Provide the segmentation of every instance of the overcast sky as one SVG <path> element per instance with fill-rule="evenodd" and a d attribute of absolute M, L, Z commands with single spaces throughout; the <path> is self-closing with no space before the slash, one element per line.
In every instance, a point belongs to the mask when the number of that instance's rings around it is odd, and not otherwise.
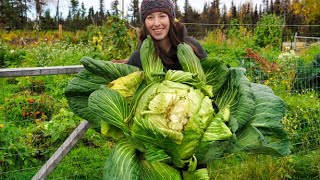
<path fill-rule="evenodd" d="M 100 0 L 79 0 L 79 6 L 80 8 L 83 1 L 87 12 L 90 7 L 94 7 L 95 12 L 99 9 L 99 4 Z M 206 1 L 208 4 L 214 0 L 189 0 L 190 5 L 195 9 L 201 12 Z M 70 4 L 70 0 L 63 0 L 65 1 L 60 1 L 60 10 L 63 14 L 63 17 L 67 17 L 68 11 Z M 263 1 L 261 0 L 233 0 L 234 4 L 237 6 L 244 3 L 248 1 L 253 3 L 254 4 L 259 4 Z M 122 1 L 124 5 L 123 7 L 126 15 L 128 8 L 128 4 L 130 4 L 132 0 L 119 0 L 120 4 L 119 5 L 119 10 L 122 10 Z M 231 5 L 231 0 L 220 0 L 220 8 L 222 8 L 224 3 L 226 5 L 228 9 Z M 111 2 L 114 0 L 105 0 L 104 2 L 106 11 L 110 9 L 111 7 Z M 179 8 L 183 11 L 183 8 L 185 0 L 177 0 Z M 56 10 L 54 9 L 56 8 L 50 8 L 51 11 L 51 15 L 54 15 Z M 49 3 L 50 7 L 54 7 L 57 6 L 53 3 Z M 36 16 L 34 14 L 34 12 L 32 16 Z M 142 0 L 140 0 L 141 3 Z M 54 0 L 52 1 L 55 2 Z"/>

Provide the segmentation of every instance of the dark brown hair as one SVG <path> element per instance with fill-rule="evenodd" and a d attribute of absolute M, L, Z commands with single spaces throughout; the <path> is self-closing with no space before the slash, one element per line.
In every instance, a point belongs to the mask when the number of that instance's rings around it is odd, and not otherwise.
<path fill-rule="evenodd" d="M 168 36 L 172 46 L 176 49 L 178 45 L 183 42 L 188 43 L 192 48 L 196 55 L 198 56 L 200 55 L 198 49 L 190 42 L 189 42 L 186 40 L 187 32 L 185 25 L 179 22 L 174 21 L 173 18 L 172 19 L 169 15 L 170 26 L 168 34 Z M 146 36 L 150 34 L 149 33 L 145 24 L 143 23 L 141 30 L 140 29 L 139 44 L 141 45 L 143 41 L 148 37 Z M 162 55 L 160 54 L 165 54 L 161 48 L 157 45 L 156 41 L 152 38 L 155 48 L 155 57 Z M 175 63 L 169 60 L 171 59 L 161 59 L 165 62 L 164 63 L 171 64 Z"/>

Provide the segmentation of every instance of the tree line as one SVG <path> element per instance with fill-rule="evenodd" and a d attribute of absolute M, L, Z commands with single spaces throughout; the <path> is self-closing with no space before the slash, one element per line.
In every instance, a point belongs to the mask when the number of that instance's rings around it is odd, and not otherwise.
<path fill-rule="evenodd" d="M 184 0 L 183 8 L 178 6 L 177 0 L 172 0 L 176 6 L 176 13 L 177 19 L 184 23 L 194 23 L 215 24 L 226 25 L 235 21 L 240 24 L 255 25 L 264 15 L 273 14 L 283 18 L 283 25 L 305 25 L 300 27 L 292 26 L 296 30 L 306 32 L 319 32 L 319 26 L 304 26 L 307 25 L 320 25 L 320 0 L 263 0 L 258 4 L 254 4 L 247 2 L 237 5 L 232 0 L 228 9 L 226 4 L 221 4 L 220 0 L 214 0 L 204 3 L 202 11 L 200 12 L 192 8 L 188 0 Z M 57 0 L 0 0 L 0 29 L 33 29 L 46 30 L 57 29 L 58 24 L 64 24 L 64 29 L 74 31 L 84 29 L 90 25 L 101 25 L 108 16 L 114 16 L 123 17 L 124 12 L 119 9 L 119 0 L 113 0 L 111 3 L 111 9 L 106 10 L 104 0 L 99 0 L 99 9 L 95 11 L 93 6 L 87 9 L 82 1 L 81 5 L 78 0 L 70 0 L 67 17 L 63 17 L 60 8 L 61 1 Z M 139 8 L 139 0 L 131 0 L 125 17 L 132 26 L 138 27 L 141 26 Z M 33 20 L 28 16 L 29 12 L 35 12 L 36 16 Z M 48 8 L 49 4 L 55 5 L 55 11 L 49 10 L 53 8 Z"/>

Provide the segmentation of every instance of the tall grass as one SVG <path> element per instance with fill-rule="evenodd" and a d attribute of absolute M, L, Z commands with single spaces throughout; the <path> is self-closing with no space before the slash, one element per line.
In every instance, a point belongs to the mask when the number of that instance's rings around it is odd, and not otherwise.
<path fill-rule="evenodd" d="M 210 164 L 210 169 L 211 179 L 218 179 L 216 180 L 224 179 L 241 180 L 248 179 L 257 180 L 257 179 L 261 180 L 300 179 L 320 179 L 320 150 L 316 150 L 318 151 L 313 151 L 307 154 L 295 154 L 285 157 L 273 157 L 265 155 L 241 154 L 235 155 L 231 155 L 217 160 Z"/>

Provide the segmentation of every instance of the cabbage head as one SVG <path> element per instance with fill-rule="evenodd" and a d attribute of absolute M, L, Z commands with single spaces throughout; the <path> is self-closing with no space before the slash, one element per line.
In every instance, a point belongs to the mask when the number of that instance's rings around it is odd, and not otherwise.
<path fill-rule="evenodd" d="M 282 99 L 275 95 L 271 89 L 263 85 L 251 83 L 245 75 L 245 70 L 240 68 L 230 68 L 221 61 L 214 59 L 207 59 L 200 61 L 187 43 L 181 43 L 178 47 L 178 58 L 183 70 L 165 70 L 159 57 L 154 56 L 154 48 L 152 40 L 149 36 L 143 43 L 140 51 L 143 71 L 135 67 L 125 64 L 118 64 L 107 61 L 95 60 L 85 56 L 81 61 L 85 68 L 73 79 L 69 83 L 66 89 L 66 95 L 70 107 L 76 114 L 90 122 L 96 130 L 103 129 L 104 134 L 116 139 L 116 143 L 107 159 L 104 169 L 104 179 L 196 179 L 209 179 L 209 175 L 206 165 L 217 158 L 229 153 L 237 153 L 241 151 L 282 156 L 290 154 L 289 142 L 280 120 L 285 116 L 286 106 Z"/>

